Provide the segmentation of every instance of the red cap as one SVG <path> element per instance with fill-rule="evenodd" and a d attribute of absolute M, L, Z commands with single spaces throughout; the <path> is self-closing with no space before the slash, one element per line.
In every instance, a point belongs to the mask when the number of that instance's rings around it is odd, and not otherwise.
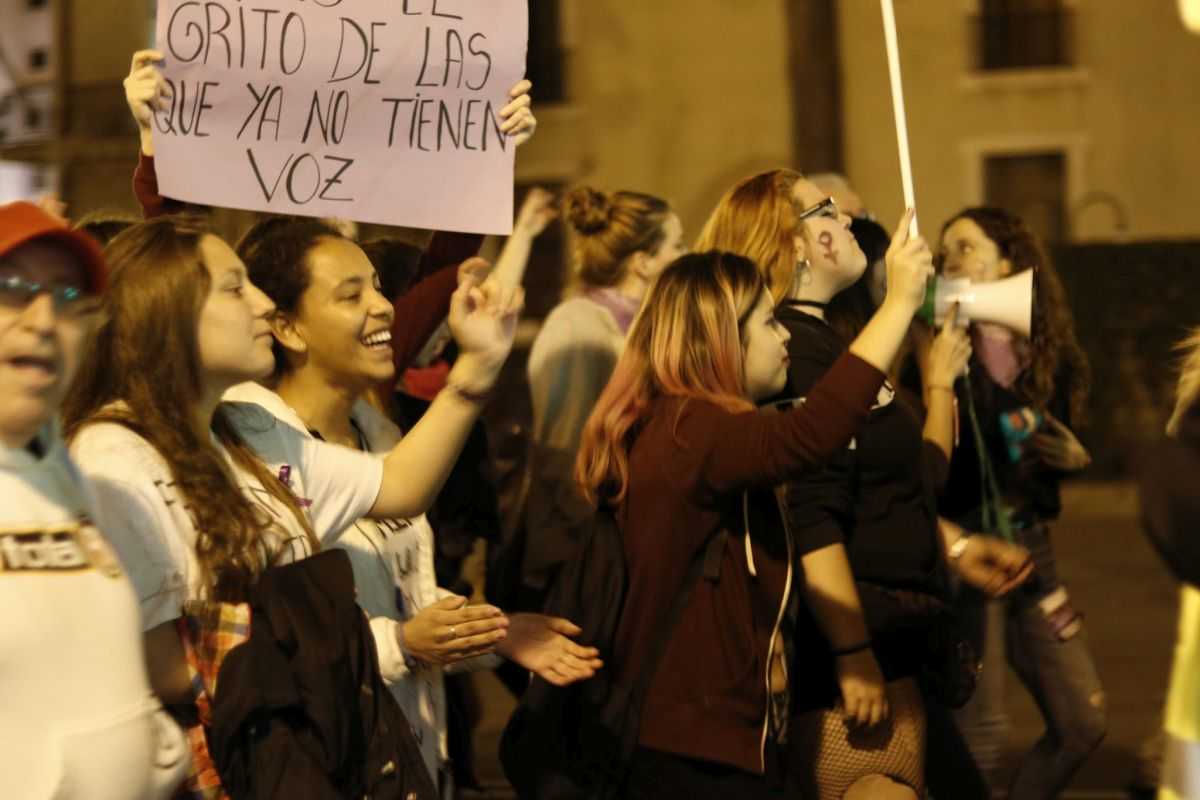
<path fill-rule="evenodd" d="M 50 240 L 66 246 L 77 258 L 86 271 L 88 278 L 88 291 L 94 294 L 102 293 L 106 283 L 107 271 L 100 246 L 93 238 L 82 232 L 71 229 L 59 219 L 47 213 L 35 205 L 27 202 L 16 202 L 0 206 L 0 259 L 20 246 L 35 240 Z"/>

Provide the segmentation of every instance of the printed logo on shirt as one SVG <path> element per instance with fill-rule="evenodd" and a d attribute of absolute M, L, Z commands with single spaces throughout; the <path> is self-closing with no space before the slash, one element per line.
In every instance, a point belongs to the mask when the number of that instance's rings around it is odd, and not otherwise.
<path fill-rule="evenodd" d="M 302 509 L 309 509 L 312 505 L 312 500 L 306 498 L 300 497 L 293 487 L 292 474 L 292 468 L 290 464 L 285 464 L 280 467 L 277 477 L 281 484 L 291 492 Z"/>
<path fill-rule="evenodd" d="M 79 521 L 48 527 L 0 529 L 0 572 L 11 573 L 77 572 L 94 569 L 109 577 L 119 577 L 122 573 L 120 562 L 90 520 L 85 518 Z"/>

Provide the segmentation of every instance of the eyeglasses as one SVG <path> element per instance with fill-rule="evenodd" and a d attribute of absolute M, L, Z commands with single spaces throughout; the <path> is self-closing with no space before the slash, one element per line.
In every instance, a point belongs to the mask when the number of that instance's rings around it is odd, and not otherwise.
<path fill-rule="evenodd" d="M 804 210 L 799 215 L 800 221 L 815 217 L 826 217 L 837 220 L 840 216 L 840 212 L 835 201 L 832 197 L 827 197 L 819 203 Z"/>
<path fill-rule="evenodd" d="M 0 306 L 15 309 L 24 308 L 34 301 L 38 295 L 46 293 L 51 296 L 55 310 L 66 313 L 84 313 L 92 308 L 93 304 L 87 301 L 95 299 L 79 287 L 36 283 L 17 276 L 0 277 Z"/>

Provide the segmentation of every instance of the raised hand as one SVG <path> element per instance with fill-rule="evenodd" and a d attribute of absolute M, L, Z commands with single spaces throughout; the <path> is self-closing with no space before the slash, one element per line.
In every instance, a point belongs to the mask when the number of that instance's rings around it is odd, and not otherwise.
<path fill-rule="evenodd" d="M 532 240 L 541 234 L 552 220 L 558 216 L 558 212 L 554 205 L 555 198 L 553 194 L 540 187 L 533 187 L 527 193 L 517 216 L 514 226 L 513 235 L 520 235 Z"/>
<path fill-rule="evenodd" d="M 555 685 L 563 686 L 592 677 L 603 665 L 596 648 L 580 645 L 571 639 L 581 633 L 581 629 L 566 619 L 531 613 L 519 613 L 510 615 L 508 633 L 497 649 L 499 653 Z"/>
<path fill-rule="evenodd" d="M 153 147 L 151 139 L 151 127 L 155 111 L 168 110 L 170 101 L 170 88 L 157 65 L 164 60 L 163 54 L 156 50 L 139 50 L 133 54 L 130 72 L 123 82 L 127 104 L 138 126 L 142 144 L 142 151 L 147 155 L 153 155 Z"/>
<path fill-rule="evenodd" d="M 452 297 L 448 321 L 451 332 L 460 349 L 460 355 L 454 369 L 457 386 L 472 393 L 484 394 L 491 389 L 511 349 L 524 299 L 523 289 L 503 285 L 492 277 L 479 283 L 475 276 L 467 275 L 462 281 Z"/>
<path fill-rule="evenodd" d="M 477 284 L 482 284 L 492 272 L 492 265 L 486 260 L 477 256 L 463 261 L 458 268 L 457 275 L 458 285 L 471 281 Z"/>
<path fill-rule="evenodd" d="M 465 597 L 452 595 L 426 607 L 402 625 L 402 637 L 398 629 L 401 648 L 413 659 L 426 664 L 443 665 L 493 652 L 505 637 L 509 621 L 498 608 L 486 605 L 468 605 Z"/>
<path fill-rule="evenodd" d="M 532 99 L 529 93 L 532 88 L 532 83 L 527 80 L 521 80 L 509 91 L 510 102 L 501 110 L 499 115 L 501 120 L 500 130 L 513 138 L 514 145 L 518 147 L 530 140 L 535 134 L 538 122 L 532 111 Z"/>
<path fill-rule="evenodd" d="M 892 301 L 913 313 L 924 303 L 927 279 L 934 274 L 932 254 L 923 237 L 909 238 L 909 227 L 914 211 L 908 208 L 899 222 L 885 256 L 887 275 L 887 291 L 885 302 Z"/>

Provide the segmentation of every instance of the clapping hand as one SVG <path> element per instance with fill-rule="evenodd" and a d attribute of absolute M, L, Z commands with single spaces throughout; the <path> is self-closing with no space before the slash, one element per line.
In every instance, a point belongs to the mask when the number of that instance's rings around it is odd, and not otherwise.
<path fill-rule="evenodd" d="M 531 613 L 518 613 L 510 616 L 508 634 L 498 648 L 499 653 L 555 685 L 563 686 L 592 677 L 603 665 L 596 648 L 580 645 L 571 639 L 581 633 L 581 629 L 566 619 Z"/>

